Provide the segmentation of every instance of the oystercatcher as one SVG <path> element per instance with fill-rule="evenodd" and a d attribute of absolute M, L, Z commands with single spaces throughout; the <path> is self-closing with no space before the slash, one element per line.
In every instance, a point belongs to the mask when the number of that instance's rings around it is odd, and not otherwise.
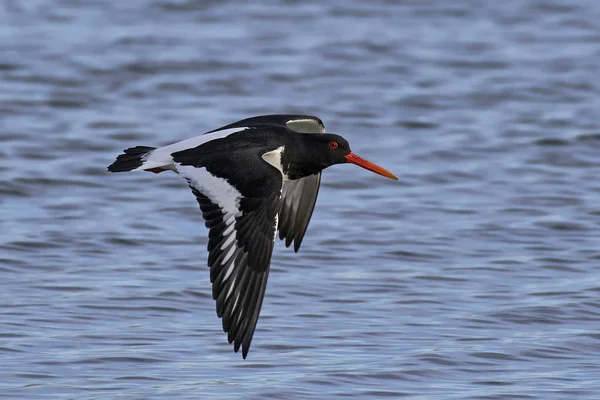
<path fill-rule="evenodd" d="M 213 297 L 216 301 L 216 311 L 236 353 L 241 345 L 243 358 L 247 356 L 260 311 L 267 282 L 276 230 L 288 248 L 294 242 L 294 251 L 298 251 L 312 214 L 320 184 L 321 171 L 334 164 L 352 163 L 389 178 L 398 179 L 394 174 L 353 154 L 347 141 L 339 135 L 324 133 L 324 124 L 318 117 L 302 115 L 265 115 L 242 120 L 193 138 L 159 148 L 139 146 L 126 149 L 108 168 L 109 172 L 146 171 L 157 173 L 168 170 L 176 172 L 187 181 L 199 204 L 206 226 L 209 230 L 208 257 Z"/>

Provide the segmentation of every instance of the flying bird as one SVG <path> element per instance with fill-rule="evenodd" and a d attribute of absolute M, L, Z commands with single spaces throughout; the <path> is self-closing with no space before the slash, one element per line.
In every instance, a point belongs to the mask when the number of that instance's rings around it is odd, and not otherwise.
<path fill-rule="evenodd" d="M 394 174 L 354 154 L 345 139 L 338 135 L 325 133 L 323 122 L 318 117 L 303 115 L 265 115 L 245 119 L 219 128 L 202 135 L 159 148 L 143 146 L 129 147 L 107 168 L 111 172 L 146 171 L 157 173 L 169 170 L 177 173 L 186 180 L 196 198 L 209 232 L 208 251 L 208 263 L 213 297 L 216 301 L 216 310 L 235 352 L 242 348 L 243 359 L 247 356 L 262 304 L 269 272 L 272 252 L 277 230 L 288 248 L 293 243 L 295 253 L 299 249 L 314 208 L 319 188 L 322 170 L 334 164 L 351 163 L 391 179 L 398 179 Z"/>

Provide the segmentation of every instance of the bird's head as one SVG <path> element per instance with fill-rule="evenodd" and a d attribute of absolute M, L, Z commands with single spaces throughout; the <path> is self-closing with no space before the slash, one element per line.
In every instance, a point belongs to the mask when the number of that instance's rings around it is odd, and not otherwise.
<path fill-rule="evenodd" d="M 349 144 L 344 138 L 338 135 L 326 133 L 327 134 L 316 134 L 312 135 L 311 146 L 311 162 L 318 166 L 321 170 L 335 164 L 348 163 L 354 164 L 388 178 L 398 180 L 397 176 L 383 168 L 358 156 L 351 151 Z"/>

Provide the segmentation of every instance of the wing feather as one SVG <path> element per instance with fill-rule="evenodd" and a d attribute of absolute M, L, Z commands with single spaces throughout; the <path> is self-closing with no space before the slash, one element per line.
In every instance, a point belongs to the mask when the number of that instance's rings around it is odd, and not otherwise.
<path fill-rule="evenodd" d="M 210 180 L 207 169 L 177 165 L 178 171 L 188 182 L 198 202 L 206 225 L 209 229 L 208 258 L 213 297 L 216 301 L 216 313 L 222 320 L 223 329 L 228 335 L 228 342 L 233 343 L 236 353 L 241 347 L 243 358 L 247 356 L 259 316 L 266 288 L 275 235 L 277 213 L 280 211 L 281 195 L 280 191 L 266 191 L 262 197 L 254 198 L 246 198 L 225 186 L 221 187 L 222 192 L 228 195 L 222 198 L 208 189 L 200 182 Z M 277 175 L 280 186 L 282 179 Z M 219 185 L 225 185 L 221 179 Z M 237 198 L 230 198 L 233 193 Z"/>

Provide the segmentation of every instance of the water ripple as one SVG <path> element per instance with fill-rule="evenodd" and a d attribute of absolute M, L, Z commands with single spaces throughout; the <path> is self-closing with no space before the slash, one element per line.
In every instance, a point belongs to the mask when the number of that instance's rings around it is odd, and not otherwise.
<path fill-rule="evenodd" d="M 2 365 L 0 375 L 3 398 L 114 398 L 115 394 L 139 398 L 283 398 L 596 399 L 600 343 L 599 261 L 598 155 L 600 132 L 597 119 L 600 10 L 594 1 L 510 1 L 480 4 L 376 1 L 371 3 L 278 1 L 271 4 L 205 1 L 148 0 L 100 2 L 6 2 L 0 41 L 4 58 L 0 63 L 0 221 L 2 232 L 0 244 Z M 206 261 L 206 232 L 195 202 L 184 183 L 172 174 L 109 175 L 104 168 L 124 147 L 168 144 L 253 114 L 294 112 L 320 115 L 329 130 L 346 136 L 355 152 L 399 174 L 400 182 L 388 181 L 347 165 L 326 170 L 313 218 L 299 254 L 276 244 L 264 307 L 247 361 L 233 354 L 215 314 Z"/>

